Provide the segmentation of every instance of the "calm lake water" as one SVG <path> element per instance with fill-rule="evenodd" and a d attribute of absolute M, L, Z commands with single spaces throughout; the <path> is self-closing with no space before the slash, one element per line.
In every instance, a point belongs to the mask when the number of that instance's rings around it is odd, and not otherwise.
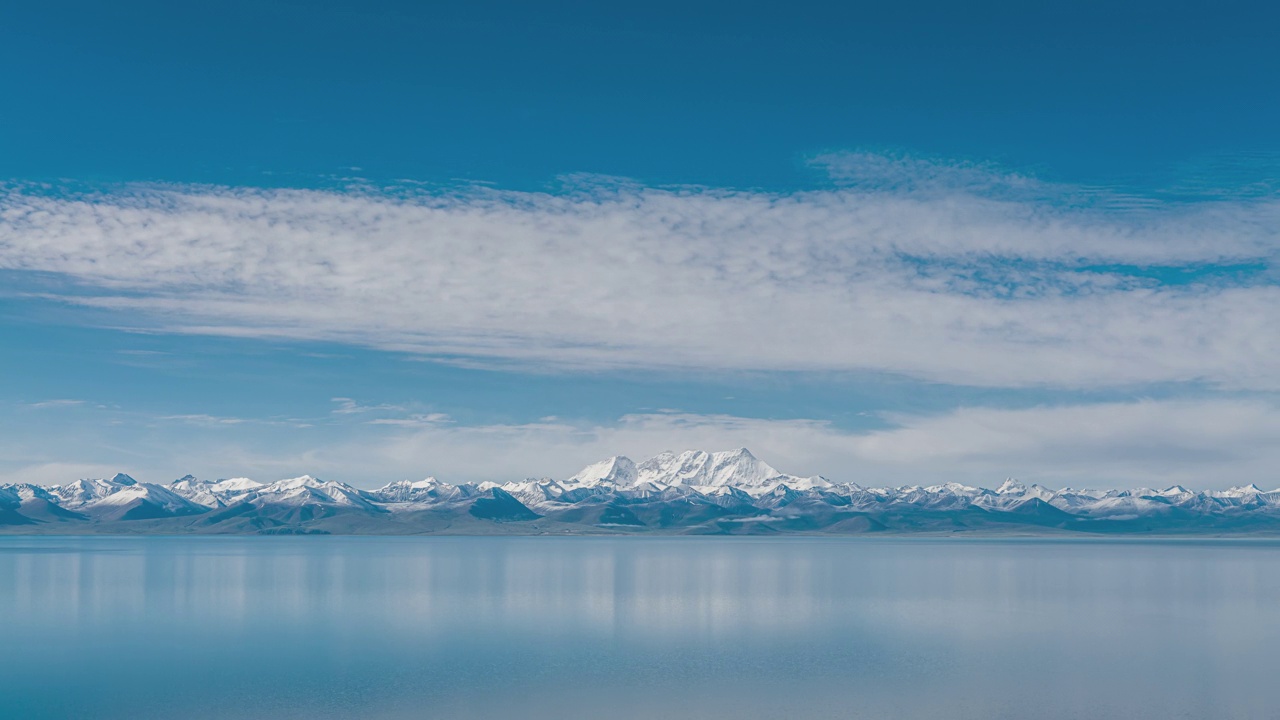
<path fill-rule="evenodd" d="M 19 718 L 822 718 L 989 719 L 1068 718 L 1280 718 L 1280 543 L 1269 541 L 1146 542 L 695 538 L 0 538 L 0 716 Z"/>

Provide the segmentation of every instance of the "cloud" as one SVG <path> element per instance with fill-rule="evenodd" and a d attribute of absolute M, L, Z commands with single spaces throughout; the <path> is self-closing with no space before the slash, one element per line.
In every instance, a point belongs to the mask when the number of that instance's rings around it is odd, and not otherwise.
<path fill-rule="evenodd" d="M 45 462 L 32 464 L 13 466 L 0 465 L 0 484 L 19 483 L 29 483 L 39 485 L 51 485 L 64 484 L 82 478 L 106 478 L 113 477 L 117 470 L 108 464 L 89 463 Z"/>
<path fill-rule="evenodd" d="M 450 359 L 572 369 L 643 368 L 897 373 L 933 382 L 999 387 L 1053 386 L 1087 388 L 1157 382 L 1202 382 L 1229 388 L 1280 389 L 1280 289 L 1274 283 L 1280 203 L 1266 199 L 1105 208 L 1071 203 L 1069 190 L 972 167 L 860 156 L 824 160 L 847 183 L 828 190 L 788 194 L 584 184 L 559 195 L 472 189 L 451 192 L 266 190 L 205 187 L 146 187 L 75 196 L 13 188 L 0 196 L 0 271 L 63 302 L 103 309 L 165 331 L 335 341 Z"/>
<path fill-rule="evenodd" d="M 350 398 L 340 397 L 335 397 L 330 400 L 338 406 L 330 412 L 335 415 L 350 415 L 368 413 L 391 412 L 402 412 L 406 409 L 401 406 L 390 404 L 368 405 L 362 405 Z"/>
<path fill-rule="evenodd" d="M 217 416 L 200 413 L 195 414 L 188 414 L 170 415 L 162 416 L 156 419 L 161 421 L 178 422 L 196 425 L 214 426 L 221 425 L 238 425 L 248 421 L 244 418 Z"/>
<path fill-rule="evenodd" d="M 52 399 L 28 404 L 27 407 L 35 409 L 63 408 L 68 407 L 75 407 L 85 404 L 85 400 L 65 399 Z"/>
<path fill-rule="evenodd" d="M 451 418 L 448 414 L 437 412 L 410 412 L 408 408 L 401 405 L 390 404 L 362 405 L 351 398 L 335 397 L 330 400 L 338 405 L 331 412 L 335 417 L 373 414 L 381 417 L 374 417 L 360 421 L 368 425 L 383 425 L 409 427 L 416 427 L 451 422 Z"/>
<path fill-rule="evenodd" d="M 223 416 L 214 415 L 203 413 L 188 413 L 156 416 L 152 419 L 160 424 L 181 424 L 206 427 L 207 428 L 247 425 L 254 426 L 280 426 L 296 428 L 304 428 L 313 427 L 312 422 L 301 418 L 283 418 L 279 417 L 265 418 L 256 417 L 252 418 Z M 111 422 L 120 423 L 124 422 L 123 417 L 116 417 Z"/>
<path fill-rule="evenodd" d="M 379 418 L 366 421 L 369 425 L 391 425 L 413 427 L 451 422 L 451 417 L 444 413 L 427 413 L 425 414 L 411 414 L 405 417 Z"/>
<path fill-rule="evenodd" d="M 665 450 L 749 448 L 781 471 L 870 485 L 925 484 L 955 480 L 990 486 L 1012 476 L 1056 486 L 1167 486 L 1177 481 L 1199 487 L 1225 487 L 1253 481 L 1268 487 L 1280 484 L 1274 470 L 1280 463 L 1280 409 L 1261 401 L 1202 400 L 1194 401 L 1149 401 L 1019 409 L 967 408 L 937 416 L 892 416 L 890 428 L 869 432 L 849 432 L 823 421 L 799 419 L 777 420 L 677 413 L 634 414 L 607 425 L 585 426 L 559 422 L 473 427 L 432 427 L 386 439 L 378 452 L 391 466 L 425 468 L 445 479 L 511 479 L 540 474 L 564 478 L 591 462 L 621 453 L 641 460 Z"/>
<path fill-rule="evenodd" d="M 393 479 L 434 476 L 453 482 L 569 476 L 586 465 L 619 453 L 640 460 L 666 450 L 748 448 L 781 471 L 877 486 L 957 481 L 992 487 L 1008 476 L 1057 487 L 1164 487 L 1177 482 L 1201 488 L 1220 488 L 1252 482 L 1269 487 L 1280 484 L 1274 470 L 1280 463 L 1280 409 L 1266 402 L 1239 400 L 1137 401 L 1018 409 L 965 408 L 938 415 L 890 417 L 888 428 L 872 431 L 847 431 L 821 420 L 751 418 L 669 412 L 630 414 L 610 423 L 594 424 L 551 419 L 530 423 L 467 426 L 443 423 L 394 426 L 381 433 L 287 453 L 274 450 L 269 456 L 221 448 L 215 453 L 221 474 L 281 473 L 291 475 L 309 472 L 371 487 Z M 197 454 L 185 461 L 204 463 Z"/>
<path fill-rule="evenodd" d="M 1134 485 L 1166 486 L 1176 481 L 1203 487 L 1223 487 L 1250 482 L 1271 486 L 1280 485 L 1275 469 L 1280 458 L 1280 408 L 1260 400 L 1211 399 L 1104 403 L 1019 409 L 963 408 L 941 415 L 921 417 L 890 417 L 895 426 L 850 438 L 852 451 L 859 460 L 881 467 L 946 474 L 951 468 L 972 478 L 997 474 L 1036 478 L 1051 484 Z"/>
<path fill-rule="evenodd" d="M 1009 476 L 1054 487 L 1164 487 L 1176 483 L 1202 488 L 1221 488 L 1253 482 L 1265 487 L 1280 486 L 1280 407 L 1261 399 L 1152 400 L 1019 408 L 967 407 L 939 414 L 886 416 L 883 429 L 853 431 L 817 419 L 773 419 L 669 411 L 628 414 L 609 422 L 583 422 L 550 417 L 535 422 L 462 425 L 446 417 L 408 416 L 395 423 L 373 423 L 354 417 L 328 431 L 271 431 L 272 422 L 219 425 L 217 432 L 156 436 L 126 453 L 84 431 L 84 440 L 65 462 L 50 462 L 49 455 L 68 455 L 64 450 L 32 455 L 42 443 L 11 436 L 7 462 L 0 466 L 0 481 L 68 482 L 96 468 L 101 473 L 128 472 L 139 479 L 163 482 L 190 472 L 203 477 L 249 476 L 266 481 L 308 473 L 372 488 L 393 480 L 434 475 L 446 481 L 518 480 L 527 477 L 566 478 L 589 464 L 620 453 L 639 460 L 666 450 L 747 448 L 781 471 L 873 486 L 959 482 L 992 487 Z M 130 421 L 147 425 L 151 420 L 140 417 Z"/>

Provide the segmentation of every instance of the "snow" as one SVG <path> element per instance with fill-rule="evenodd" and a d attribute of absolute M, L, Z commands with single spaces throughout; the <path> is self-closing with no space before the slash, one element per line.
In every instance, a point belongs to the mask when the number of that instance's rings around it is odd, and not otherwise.
<path fill-rule="evenodd" d="M 1280 517 L 1280 491 L 1267 492 L 1252 484 L 1215 491 L 1195 491 L 1176 484 L 1161 490 L 1145 488 L 1130 490 L 1053 489 L 1008 478 L 994 490 L 953 482 L 870 489 L 851 483 L 834 483 L 820 476 L 802 477 L 782 473 L 743 448 L 718 452 L 696 450 L 665 452 L 639 463 L 618 455 L 588 466 L 568 479 L 530 478 L 521 481 L 453 484 L 430 477 L 415 481 L 401 480 L 372 491 L 307 475 L 265 483 L 242 477 L 205 481 L 189 475 L 162 486 L 139 481 L 121 472 L 110 479 L 83 479 L 48 488 L 26 484 L 0 485 L 0 505 L 14 508 L 42 500 L 93 517 L 115 517 L 142 502 L 176 514 L 189 514 L 244 503 L 259 507 L 325 506 L 374 512 L 408 510 L 467 502 L 498 489 L 542 511 L 577 504 L 603 503 L 619 497 L 636 501 L 747 503 L 765 510 L 801 514 L 817 504 L 834 503 L 869 513 L 878 509 L 952 511 L 974 508 L 1005 513 L 1039 500 L 1074 516 L 1117 520 L 1167 515 L 1175 510 L 1206 515 L 1269 513 Z"/>
<path fill-rule="evenodd" d="M 216 481 L 213 485 L 218 491 L 230 492 L 241 491 L 247 491 L 263 487 L 263 484 L 247 478 L 231 478 Z"/>
<path fill-rule="evenodd" d="M 1012 478 L 1005 480 L 999 488 L 995 492 L 1000 495 L 1017 494 L 1024 494 L 1027 490 L 1026 486 L 1017 480 Z"/>
<path fill-rule="evenodd" d="M 594 487 L 602 485 L 613 487 L 633 487 L 639 483 L 637 465 L 630 459 L 623 456 L 615 456 L 604 461 L 590 465 L 562 483 L 563 488 L 570 489 L 582 487 Z"/>

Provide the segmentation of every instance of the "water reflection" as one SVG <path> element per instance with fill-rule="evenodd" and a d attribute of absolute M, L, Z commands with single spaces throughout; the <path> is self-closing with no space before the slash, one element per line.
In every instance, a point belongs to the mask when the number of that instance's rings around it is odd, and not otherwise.
<path fill-rule="evenodd" d="M 329 716 L 420 717 L 424 702 L 459 718 L 520 714 L 530 717 L 1064 717 L 1272 717 L 1280 703 L 1268 676 L 1280 654 L 1280 545 L 1268 542 L 1095 543 L 833 539 L 339 538 L 0 538 L 0 666 L 0 696 L 14 698 L 28 716 L 169 717 L 177 703 L 189 717 Z M 119 694 L 118 681 L 145 673 L 148 695 Z M 55 699 L 49 677 L 88 677 Z"/>
<path fill-rule="evenodd" d="M 499 624 L 512 631 L 539 633 L 579 629 L 608 634 L 717 636 L 745 632 L 768 634 L 810 625 L 833 612 L 832 598 L 841 594 L 830 558 L 764 544 L 746 553 L 743 544 L 700 543 L 693 554 L 685 543 L 632 541 L 623 543 L 569 540 L 505 541 L 481 539 L 463 541 L 293 540 L 215 540 L 211 548 L 204 539 L 90 538 L 66 542 L 62 553 L 8 551 L 0 555 L 0 567 L 12 582 L 0 602 L 37 623 L 96 626 L 109 618 L 116 622 L 170 622 L 195 617 L 227 627 L 245 624 L 254 615 L 297 626 L 341 619 L 366 623 L 394 623 L 401 631 L 432 634 L 472 622 Z"/>

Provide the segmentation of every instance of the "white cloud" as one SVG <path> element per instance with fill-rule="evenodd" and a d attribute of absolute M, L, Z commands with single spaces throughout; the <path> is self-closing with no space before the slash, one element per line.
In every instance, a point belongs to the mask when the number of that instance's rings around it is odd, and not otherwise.
<path fill-rule="evenodd" d="M 98 463 L 44 462 L 31 464 L 12 466 L 0 465 L 0 484 L 17 483 L 28 483 L 40 485 L 51 485 L 64 484 L 82 478 L 106 478 L 113 477 L 117 471 L 109 464 Z"/>
<path fill-rule="evenodd" d="M 213 433 L 186 435 L 180 443 L 164 435 L 126 453 L 87 437 L 67 463 L 54 463 L 17 438 L 0 471 L 0 481 L 65 482 L 92 472 L 109 475 L 122 470 L 144 480 L 163 482 L 188 472 L 207 477 L 249 476 L 266 480 L 308 473 L 371 488 L 392 480 L 433 475 L 448 481 L 514 480 L 532 476 L 566 478 L 586 465 L 619 453 L 640 460 L 666 450 L 748 448 L 781 471 L 800 475 L 821 474 L 832 479 L 870 485 L 927 484 L 952 480 L 992 487 L 1011 476 L 1056 487 L 1163 487 L 1176 483 L 1202 488 L 1221 488 L 1251 482 L 1267 487 L 1280 486 L 1280 407 L 1260 400 L 1203 399 L 1104 403 L 1016 409 L 972 407 L 934 415 L 894 415 L 880 430 L 850 431 L 813 419 L 767 419 L 669 412 L 630 414 L 611 422 L 591 423 L 552 418 L 517 424 L 460 425 L 444 417 L 405 417 L 406 422 L 372 424 L 356 418 L 326 434 L 263 435 L 259 426 L 232 425 Z"/>
<path fill-rule="evenodd" d="M 186 423 L 196 425 L 216 426 L 219 425 L 238 425 L 248 421 L 244 418 L 217 416 L 200 413 L 194 414 L 183 414 L 162 416 L 156 419 L 161 421 Z"/>
<path fill-rule="evenodd" d="M 870 432 L 848 432 L 816 420 L 773 420 L 671 413 L 629 415 L 610 425 L 586 426 L 560 422 L 476 427 L 433 427 L 391 437 L 379 446 L 378 456 L 391 467 L 429 471 L 445 479 L 512 479 L 532 475 L 566 477 L 589 463 L 619 453 L 641 460 L 664 450 L 748 448 L 780 470 L 801 475 L 822 474 L 836 480 L 889 485 L 959 481 L 991 486 L 1010 476 L 1057 486 L 1166 486 L 1177 482 L 1208 488 L 1255 482 L 1268 487 L 1280 484 L 1280 408 L 1257 401 L 1205 400 L 1199 401 L 1151 401 L 1021 409 L 967 408 L 936 416 L 892 418 L 891 428 Z"/>
<path fill-rule="evenodd" d="M 84 404 L 85 400 L 67 399 L 52 399 L 28 404 L 27 407 L 34 409 L 42 409 L 59 408 L 76 407 Z"/>
<path fill-rule="evenodd" d="M 369 413 L 390 412 L 402 412 L 406 409 L 401 406 L 390 404 L 368 405 L 362 405 L 350 398 L 340 397 L 335 397 L 330 400 L 337 405 L 331 412 L 335 415 L 349 415 Z"/>
<path fill-rule="evenodd" d="M 387 432 L 290 452 L 273 449 L 270 456 L 224 446 L 208 454 L 195 447 L 184 448 L 183 468 L 201 467 L 221 475 L 257 474 L 290 476 L 308 472 L 370 486 L 396 479 L 433 475 L 449 481 L 512 480 L 531 476 L 565 478 L 588 464 L 619 453 L 641 460 L 665 450 L 748 448 L 781 471 L 870 485 L 926 484 L 953 480 L 993 487 L 1009 476 L 1054 486 L 1099 487 L 1167 486 L 1176 482 L 1203 488 L 1220 488 L 1254 481 L 1264 486 L 1280 485 L 1280 409 L 1264 402 L 1232 400 L 1150 401 L 1020 409 L 966 408 L 938 416 L 893 416 L 891 428 L 867 432 L 843 431 L 824 421 L 800 419 L 777 420 L 680 413 L 629 414 L 612 423 L 586 424 L 551 419 L 533 423 L 468 426 L 427 422 L 387 428 Z"/>
<path fill-rule="evenodd" d="M 860 169 L 851 187 L 786 195 L 706 189 L 584 188 L 568 195 L 471 190 L 443 195 L 176 187 L 135 189 L 66 198 L 14 190 L 0 197 L 0 267 L 22 277 L 64 277 L 53 296 L 158 322 L 167 330 L 242 336 L 324 339 L 441 356 L 583 368 L 617 367 L 892 372 L 938 382 L 1013 387 L 1044 385 L 1090 387 L 1151 382 L 1201 381 L 1234 388 L 1280 388 L 1280 291 L 1269 278 L 1169 285 L 1095 267 L 1116 264 L 1194 268 L 1204 264 L 1251 262 L 1271 268 L 1278 246 L 1280 203 L 1226 202 L 1116 209 L 1074 209 L 1051 197 L 1055 189 L 1015 177 L 982 182 L 984 169 L 962 168 L 957 182 L 939 165 L 845 160 Z M 889 180 L 868 183 L 867 172 Z"/>
<path fill-rule="evenodd" d="M 850 438 L 854 454 L 862 461 L 882 467 L 945 474 L 954 472 L 972 478 L 1005 475 L 1035 478 L 1051 484 L 1134 485 L 1166 486 L 1176 481 L 1203 487 L 1223 487 L 1256 481 L 1261 485 L 1280 485 L 1280 409 L 1262 400 L 1210 400 L 1112 403 L 1020 409 L 966 408 L 938 416 L 892 418 L 896 427 Z"/>
<path fill-rule="evenodd" d="M 409 427 L 414 427 L 451 422 L 451 417 L 444 413 L 426 413 L 424 414 L 411 414 L 403 417 L 379 418 L 366 421 L 366 424 L 375 425 L 391 425 Z"/>

